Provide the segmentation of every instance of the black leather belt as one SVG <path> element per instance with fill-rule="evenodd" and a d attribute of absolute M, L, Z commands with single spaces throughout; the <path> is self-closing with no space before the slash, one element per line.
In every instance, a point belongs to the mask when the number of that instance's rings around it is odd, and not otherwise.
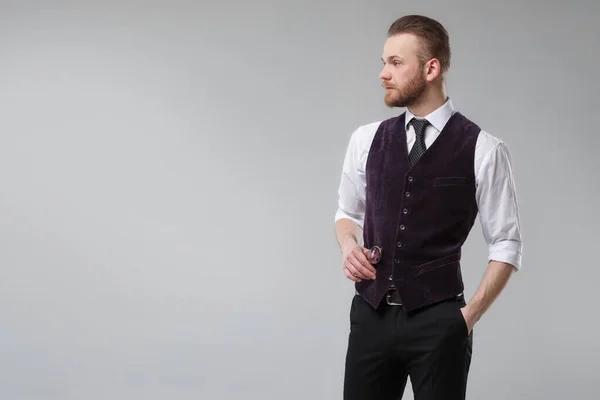
<path fill-rule="evenodd" d="M 390 288 L 386 293 L 385 300 L 388 305 L 401 305 L 402 301 L 398 292 L 395 288 Z M 455 298 L 459 301 L 463 299 L 465 295 L 461 293 Z"/>

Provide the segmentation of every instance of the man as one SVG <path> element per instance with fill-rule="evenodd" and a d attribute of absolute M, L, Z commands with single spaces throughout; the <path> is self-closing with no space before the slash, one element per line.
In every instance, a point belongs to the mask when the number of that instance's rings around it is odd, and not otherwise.
<path fill-rule="evenodd" d="M 338 244 L 342 252 L 344 273 L 355 285 L 356 292 L 350 310 L 350 332 L 345 365 L 344 400 L 396 400 L 401 398 L 409 376 L 416 400 L 464 399 L 472 351 L 473 328 L 503 289 L 512 273 L 520 268 L 522 247 L 517 205 L 509 152 L 505 143 L 483 130 L 455 109 L 445 90 L 445 77 L 450 64 L 450 51 L 447 31 L 440 23 L 427 17 L 411 15 L 400 18 L 391 25 L 383 51 L 383 68 L 380 75 L 385 89 L 385 104 L 390 107 L 405 107 L 406 111 L 396 117 L 359 127 L 351 136 L 343 165 L 335 227 Z M 467 305 L 464 298 L 461 270 L 461 249 L 479 213 L 484 238 L 489 247 L 488 264 L 479 287 Z M 359 227 L 363 234 L 363 246 L 358 240 Z"/>

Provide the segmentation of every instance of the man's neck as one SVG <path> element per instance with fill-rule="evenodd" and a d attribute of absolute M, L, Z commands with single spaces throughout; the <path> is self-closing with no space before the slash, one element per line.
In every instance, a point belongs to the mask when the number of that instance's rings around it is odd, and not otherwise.
<path fill-rule="evenodd" d="M 438 89 L 425 92 L 419 101 L 407 107 L 410 112 L 414 115 L 418 117 L 425 117 L 445 104 L 448 99 L 446 92 L 442 89 Z"/>

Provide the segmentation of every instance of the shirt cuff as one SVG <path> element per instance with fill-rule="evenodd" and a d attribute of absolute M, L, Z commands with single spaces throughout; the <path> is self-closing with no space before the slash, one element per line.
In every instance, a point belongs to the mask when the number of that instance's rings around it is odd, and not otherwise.
<path fill-rule="evenodd" d="M 505 241 L 498 242 L 489 246 L 489 261 L 493 261 L 504 262 L 513 265 L 517 270 L 521 270 L 522 252 L 522 244 L 520 241 L 508 240 L 503 240 Z"/>
<path fill-rule="evenodd" d="M 364 223 L 363 219 L 358 216 L 354 216 L 348 213 L 341 209 L 338 209 L 335 215 L 335 221 L 337 222 L 339 219 L 346 218 L 353 221 L 354 222 L 362 229 L 363 229 L 363 223 Z"/>

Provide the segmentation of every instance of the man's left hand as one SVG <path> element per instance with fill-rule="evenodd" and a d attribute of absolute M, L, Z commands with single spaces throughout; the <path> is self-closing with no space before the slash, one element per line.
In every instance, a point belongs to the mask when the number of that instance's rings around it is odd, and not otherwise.
<path fill-rule="evenodd" d="M 477 321 L 476 313 L 468 305 L 466 306 L 461 308 L 461 311 L 466 324 L 468 329 L 468 333 L 471 334 L 472 331 L 474 326 Z"/>

